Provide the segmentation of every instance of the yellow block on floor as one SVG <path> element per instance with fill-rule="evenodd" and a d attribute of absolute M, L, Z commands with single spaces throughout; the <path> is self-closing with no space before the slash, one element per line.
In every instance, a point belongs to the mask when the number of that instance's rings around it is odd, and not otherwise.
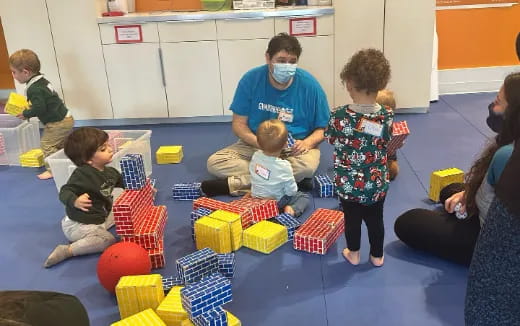
<path fill-rule="evenodd" d="M 21 114 L 24 110 L 28 108 L 29 104 L 25 96 L 12 92 L 11 92 L 8 99 L 7 103 L 5 104 L 4 111 L 9 114 L 15 116 Z"/>
<path fill-rule="evenodd" d="M 44 164 L 44 158 L 43 153 L 41 149 L 33 149 L 29 151 L 21 154 L 20 154 L 19 158 L 20 162 L 21 167 L 42 167 Z"/>
<path fill-rule="evenodd" d="M 176 146 L 160 146 L 156 153 L 156 158 L 157 164 L 161 164 L 180 163 L 183 157 L 183 147 L 179 145 L 174 145 Z"/>
<path fill-rule="evenodd" d="M 196 248 L 199 250 L 203 249 L 207 247 L 218 253 L 231 253 L 231 236 L 230 227 L 228 223 L 206 216 L 197 220 L 194 225 L 196 244 Z"/>
<path fill-rule="evenodd" d="M 240 215 L 235 213 L 222 210 L 217 210 L 212 212 L 209 216 L 215 219 L 228 223 L 230 227 L 231 245 L 233 251 L 236 251 L 241 248 L 242 244 L 242 235 L 243 231 L 242 226 Z"/>
<path fill-rule="evenodd" d="M 188 319 L 188 315 L 186 311 L 182 306 L 181 298 L 181 294 L 180 292 L 183 287 L 181 286 L 176 286 L 171 288 L 170 292 L 168 294 L 156 310 L 159 317 L 165 322 L 167 326 L 180 326 L 183 321 Z"/>
<path fill-rule="evenodd" d="M 133 315 L 118 322 L 112 323 L 111 326 L 167 326 L 155 312 L 151 309 L 147 309 L 139 313 Z"/>
<path fill-rule="evenodd" d="M 288 233 L 286 228 L 282 225 L 267 221 L 262 221 L 245 230 L 243 233 L 243 245 L 249 248 L 266 254 L 270 253 L 288 241 Z"/>
<path fill-rule="evenodd" d="M 439 202 L 440 191 L 446 186 L 452 183 L 464 183 L 464 172 L 457 168 L 449 168 L 442 170 L 434 171 L 431 175 L 430 181 L 429 196 L 430 199 L 436 202 Z"/>
<path fill-rule="evenodd" d="M 121 277 L 116 287 L 116 295 L 121 317 L 124 318 L 145 310 L 149 308 L 156 309 L 163 300 L 164 298 L 164 293 L 161 274 L 151 274 L 149 275 L 126 276 Z"/>

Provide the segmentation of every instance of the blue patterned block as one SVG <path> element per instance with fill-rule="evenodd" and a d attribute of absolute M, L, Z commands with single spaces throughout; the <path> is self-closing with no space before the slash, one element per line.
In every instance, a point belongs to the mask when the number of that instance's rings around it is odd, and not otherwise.
<path fill-rule="evenodd" d="M 172 287 L 177 286 L 184 285 L 184 283 L 180 277 L 178 276 L 169 276 L 171 277 L 162 278 L 163 289 L 166 295 L 169 291 L 170 291 Z"/>
<path fill-rule="evenodd" d="M 125 189 L 138 190 L 142 188 L 146 185 L 146 176 L 143 159 L 141 154 L 127 154 L 121 159 L 120 164 Z"/>
<path fill-rule="evenodd" d="M 292 241 L 294 237 L 294 231 L 301 226 L 301 222 L 290 215 L 285 213 L 279 215 L 274 218 L 276 222 L 286 227 L 288 231 L 288 241 Z"/>
<path fill-rule="evenodd" d="M 195 222 L 200 218 L 204 216 L 206 216 L 212 213 L 213 211 L 207 208 L 201 207 L 191 212 L 191 225 L 192 235 L 192 239 L 195 240 L 195 236 L 194 227 Z"/>
<path fill-rule="evenodd" d="M 197 326 L 227 326 L 228 324 L 227 315 L 225 311 L 219 306 L 212 310 L 205 312 L 192 320 L 193 323 Z"/>
<path fill-rule="evenodd" d="M 219 271 L 222 275 L 230 279 L 233 278 L 235 269 L 235 254 L 233 253 L 230 253 L 226 254 L 217 254 L 218 259 Z"/>
<path fill-rule="evenodd" d="M 204 313 L 219 307 L 228 302 L 232 301 L 231 282 L 221 274 L 217 272 L 208 277 L 203 278 L 199 282 L 185 286 L 181 291 L 181 299 L 183 308 L 185 309 L 192 319 Z"/>
<path fill-rule="evenodd" d="M 287 148 L 291 148 L 293 147 L 295 143 L 295 139 L 293 137 L 291 133 L 288 133 L 288 141 Z"/>
<path fill-rule="evenodd" d="M 180 184 L 175 184 L 172 189 L 173 195 L 173 199 L 180 200 L 192 200 L 201 197 L 201 188 L 200 190 L 201 183 L 182 183 Z"/>
<path fill-rule="evenodd" d="M 196 282 L 209 275 L 218 272 L 218 259 L 217 254 L 211 248 L 204 248 L 181 258 L 177 259 L 176 264 L 177 272 L 182 281 L 186 285 Z"/>
<path fill-rule="evenodd" d="M 319 198 L 320 197 L 334 197 L 335 195 L 335 186 L 330 177 L 326 175 L 317 175 L 314 177 L 315 181 L 315 187 L 317 190 Z"/>

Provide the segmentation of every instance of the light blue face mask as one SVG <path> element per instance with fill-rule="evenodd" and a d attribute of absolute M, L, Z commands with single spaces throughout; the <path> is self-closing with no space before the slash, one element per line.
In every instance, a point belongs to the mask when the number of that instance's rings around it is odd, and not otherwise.
<path fill-rule="evenodd" d="M 297 64 L 283 63 L 274 63 L 273 66 L 273 71 L 272 75 L 276 82 L 281 83 L 279 84 L 284 84 L 288 83 L 291 78 L 295 75 Z"/>

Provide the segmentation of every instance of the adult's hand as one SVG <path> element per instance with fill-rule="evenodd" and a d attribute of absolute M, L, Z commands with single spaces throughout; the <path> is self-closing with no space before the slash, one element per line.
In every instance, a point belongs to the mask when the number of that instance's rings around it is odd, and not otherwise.
<path fill-rule="evenodd" d="M 312 143 L 311 145 L 307 139 L 303 139 L 305 140 L 295 140 L 294 147 L 293 145 L 291 155 L 294 156 L 298 155 L 303 154 L 313 148 Z"/>
<path fill-rule="evenodd" d="M 445 201 L 445 210 L 449 213 L 454 213 L 455 209 L 455 207 L 459 202 L 462 205 L 459 211 L 459 213 L 463 214 L 466 210 L 466 208 L 464 200 L 465 190 L 454 194 Z"/>

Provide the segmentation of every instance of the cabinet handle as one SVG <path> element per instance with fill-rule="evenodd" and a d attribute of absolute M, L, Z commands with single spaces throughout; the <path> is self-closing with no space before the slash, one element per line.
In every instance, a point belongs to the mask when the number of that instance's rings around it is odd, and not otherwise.
<path fill-rule="evenodd" d="M 189 19 L 187 20 L 168 20 L 163 22 L 168 23 L 186 23 L 199 22 L 203 22 L 206 20 L 200 19 Z"/>
<path fill-rule="evenodd" d="M 158 50 L 159 60 L 160 61 L 161 75 L 163 86 L 166 87 L 166 83 L 165 76 L 163 60 L 162 50 L 159 46 Z"/>

